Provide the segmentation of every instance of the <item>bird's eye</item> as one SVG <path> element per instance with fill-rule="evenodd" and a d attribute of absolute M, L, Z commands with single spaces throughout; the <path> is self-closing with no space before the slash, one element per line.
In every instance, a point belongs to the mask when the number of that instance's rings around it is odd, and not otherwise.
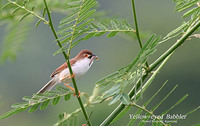
<path fill-rule="evenodd" d="M 85 57 L 88 57 L 88 54 L 84 54 Z"/>

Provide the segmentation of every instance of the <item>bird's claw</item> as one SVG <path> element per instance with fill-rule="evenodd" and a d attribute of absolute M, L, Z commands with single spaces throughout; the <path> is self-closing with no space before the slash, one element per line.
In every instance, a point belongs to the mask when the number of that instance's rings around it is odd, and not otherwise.
<path fill-rule="evenodd" d="M 80 97 L 81 94 L 79 90 L 78 95 L 75 93 L 72 95 L 75 96 Z"/>
<path fill-rule="evenodd" d="M 70 74 L 68 78 L 74 78 L 75 76 L 74 72 L 73 74 Z"/>
<path fill-rule="evenodd" d="M 61 81 L 66 80 L 64 79 L 68 78 L 70 79 L 75 77 L 75 76 L 74 72 L 71 76 L 71 74 L 64 77 L 59 81 Z"/>

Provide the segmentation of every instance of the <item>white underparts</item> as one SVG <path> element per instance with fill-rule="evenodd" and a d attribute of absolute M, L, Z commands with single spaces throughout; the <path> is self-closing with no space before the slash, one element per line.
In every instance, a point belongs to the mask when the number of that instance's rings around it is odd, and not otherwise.
<path fill-rule="evenodd" d="M 76 62 L 71 66 L 72 68 L 73 73 L 75 74 L 75 78 L 77 79 L 79 78 L 87 72 L 91 66 L 93 62 L 89 65 L 91 59 L 87 58 L 85 58 Z M 67 83 L 71 83 L 71 79 L 69 78 L 66 76 L 69 76 L 70 74 L 69 69 L 67 68 L 63 70 L 59 75 L 60 82 L 63 78 L 67 77 L 68 78 L 66 78 L 61 82 Z"/>

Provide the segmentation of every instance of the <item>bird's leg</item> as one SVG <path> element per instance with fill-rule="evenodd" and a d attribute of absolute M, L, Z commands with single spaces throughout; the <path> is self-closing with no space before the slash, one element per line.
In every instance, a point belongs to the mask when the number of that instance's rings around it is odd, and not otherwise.
<path fill-rule="evenodd" d="M 77 95 L 75 93 L 76 93 L 74 88 L 70 86 L 66 83 L 64 85 L 69 88 L 75 92 L 74 95 L 73 96 Z M 78 97 L 80 97 L 80 92 L 79 90 L 77 98 Z"/>
<path fill-rule="evenodd" d="M 73 77 L 74 79 L 75 75 L 74 72 L 72 75 L 70 74 L 64 77 L 59 81 L 61 81 L 65 80 L 67 78 L 71 79 Z"/>
<path fill-rule="evenodd" d="M 69 78 L 75 78 L 75 74 L 73 74 L 75 73 L 71 74 L 70 73 Z"/>

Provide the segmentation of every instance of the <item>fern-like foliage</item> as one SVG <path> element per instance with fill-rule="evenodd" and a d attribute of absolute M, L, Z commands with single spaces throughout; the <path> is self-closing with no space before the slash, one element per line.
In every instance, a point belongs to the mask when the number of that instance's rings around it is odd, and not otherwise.
<path fill-rule="evenodd" d="M 188 94 L 185 95 L 181 98 L 177 100 L 177 102 L 166 110 L 161 113 L 161 114 L 158 115 L 154 112 L 158 109 L 156 108 L 162 107 L 161 105 L 174 91 L 177 87 L 178 85 L 175 86 L 164 98 L 150 109 L 147 109 L 148 106 L 159 93 L 164 87 L 166 85 L 167 81 L 160 87 L 162 88 L 158 89 L 156 93 L 147 101 L 142 105 L 136 103 L 140 101 L 135 102 L 131 102 L 130 105 L 129 105 L 117 116 L 115 118 L 111 123 L 113 123 L 120 119 L 133 107 L 137 109 L 136 113 L 130 114 L 129 112 L 130 121 L 127 125 L 127 126 L 131 126 L 136 125 L 142 126 L 146 125 L 149 120 L 152 124 L 152 126 L 157 125 L 162 125 L 160 126 L 166 125 L 170 126 L 171 125 L 170 123 L 166 123 L 165 120 L 166 114 L 170 112 L 171 110 L 177 106 L 182 102 L 188 97 Z M 145 118 L 142 119 L 138 122 L 137 123 L 135 116 L 133 119 L 133 116 L 142 115 L 140 114 L 144 115 Z M 185 114 L 182 114 L 186 116 L 192 113 L 193 112 L 197 111 L 200 107 L 198 107 Z M 175 121 L 174 119 L 173 121 Z M 158 118 L 155 118 L 156 117 Z"/>
<path fill-rule="evenodd" d="M 69 114 L 63 113 L 59 115 L 59 119 L 57 123 L 52 126 L 65 126 L 63 125 L 70 126 L 78 126 L 79 124 L 78 125 L 78 120 L 77 115 L 79 111 L 80 113 L 81 109 L 78 109 L 74 112 Z"/>
<path fill-rule="evenodd" d="M 106 33 L 108 33 L 107 37 L 111 37 L 115 36 L 118 32 L 135 32 L 133 28 L 131 28 L 129 24 L 125 21 L 120 22 L 116 20 L 112 20 L 110 24 L 102 23 L 97 23 L 99 24 L 92 23 L 95 19 L 90 17 L 95 13 L 96 10 L 92 8 L 97 4 L 96 0 L 77 0 L 68 3 L 68 7 L 66 11 L 68 11 L 69 15 L 61 20 L 59 25 L 59 29 L 57 32 L 60 36 L 59 40 L 60 40 L 63 45 L 63 49 L 65 49 L 65 50 L 69 49 L 69 51 L 76 45 L 81 41 L 86 40 L 90 38 L 95 36 L 97 37 L 102 35 Z M 54 53 L 56 54 L 62 51 L 62 49 L 61 49 Z"/>
<path fill-rule="evenodd" d="M 188 21 L 184 21 L 181 26 L 180 26 L 166 35 L 163 39 L 165 39 L 162 41 L 165 41 L 169 39 L 173 38 L 177 36 L 182 35 L 184 34 L 200 20 L 200 0 L 174 0 L 175 3 L 176 1 L 175 11 L 179 12 L 186 11 L 183 15 L 183 18 L 191 16 L 191 17 Z"/>
<path fill-rule="evenodd" d="M 153 35 L 146 43 L 144 46 L 133 61 L 132 63 L 118 70 L 117 72 L 113 73 L 107 77 L 97 82 L 93 92 L 92 100 L 93 102 L 97 102 L 101 101 L 110 97 L 113 97 L 109 104 L 113 104 L 114 103 L 120 99 L 124 104 L 129 104 L 128 100 L 125 100 L 129 98 L 126 93 L 122 93 L 126 86 L 130 84 L 134 85 L 135 84 L 140 80 L 142 76 L 146 74 L 145 68 L 145 63 L 150 55 L 156 50 L 156 47 L 158 44 L 159 37 L 158 37 L 154 39 L 155 36 Z"/>
<path fill-rule="evenodd" d="M 42 21 L 47 24 L 48 24 L 48 22 L 45 18 L 46 13 L 46 9 L 44 7 L 43 1 L 39 0 L 7 0 L 7 4 L 5 0 L 0 0 L 0 9 L 1 7 L 0 16 L 0 25 L 8 24 L 7 25 L 7 33 L 1 46 L 1 62 L 3 62 L 9 58 L 13 60 L 16 56 L 18 51 L 23 49 L 22 48 L 22 44 L 26 37 L 29 29 L 31 25 L 30 26 L 31 21 L 32 23 L 35 17 L 38 21 L 35 24 L 36 28 Z M 55 11 L 60 13 L 64 10 L 62 10 L 69 1 L 51 0 L 49 2 L 49 6 L 52 7 L 53 11 Z"/>
<path fill-rule="evenodd" d="M 183 14 L 183 17 L 187 17 L 192 15 L 195 14 L 195 15 L 200 13 L 200 0 L 174 0 L 175 3 L 176 1 L 176 5 L 175 9 L 177 10 L 174 10 L 179 12 L 187 10 L 188 11 Z"/>
<path fill-rule="evenodd" d="M 0 24 L 7 24 L 7 33 L 1 47 L 1 54 L 0 61 L 3 62 L 7 59 L 9 58 L 13 60 L 15 59 L 17 52 L 19 52 L 19 50 L 22 50 L 23 41 L 25 40 L 28 34 L 29 29 L 34 18 L 31 16 L 28 15 L 32 14 L 36 14 L 33 12 L 36 6 L 31 6 L 31 8 L 28 4 L 28 1 L 24 0 L 14 1 L 8 0 L 8 3 L 3 6 L 1 3 L 0 20 Z M 26 20 L 22 20 L 25 19 L 26 17 Z"/>
<path fill-rule="evenodd" d="M 16 53 L 22 50 L 24 40 L 25 40 L 28 34 L 29 28 L 30 30 L 30 25 L 32 22 L 32 18 L 28 18 L 27 21 L 19 22 L 12 22 L 7 25 L 7 36 L 5 37 L 3 42 L 0 48 L 1 49 L 0 62 L 4 62 L 6 59 L 10 58 L 11 60 L 15 60 L 16 56 Z"/>
<path fill-rule="evenodd" d="M 42 94 L 34 94 L 33 97 L 27 97 L 29 96 L 23 97 L 23 99 L 25 102 L 13 104 L 11 107 L 14 108 L 14 109 L 0 116 L 0 119 L 8 118 L 7 117 L 12 115 L 23 111 L 28 110 L 28 112 L 32 112 L 38 109 L 43 110 L 48 107 L 48 106 L 50 103 L 50 101 L 52 105 L 56 105 L 60 101 L 61 97 L 64 97 L 64 100 L 67 101 L 70 99 L 72 93 L 68 91 L 70 90 L 66 88 L 61 86 L 58 86 L 56 87 L 57 91 L 48 91 Z"/>

